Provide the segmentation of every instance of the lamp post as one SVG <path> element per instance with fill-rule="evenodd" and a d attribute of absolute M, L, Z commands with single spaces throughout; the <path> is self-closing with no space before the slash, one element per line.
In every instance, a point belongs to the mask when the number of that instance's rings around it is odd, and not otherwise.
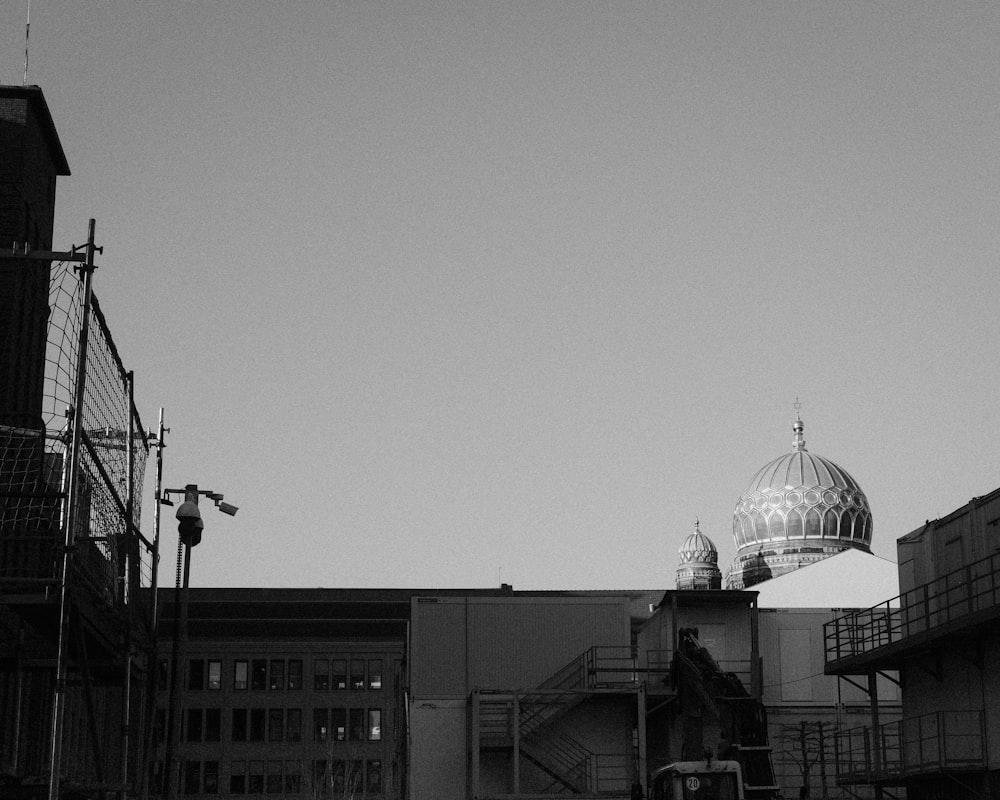
<path fill-rule="evenodd" d="M 166 505 L 173 505 L 168 495 L 184 495 L 184 500 L 176 510 L 179 535 L 174 600 L 174 626 L 168 703 L 167 734 L 164 763 L 164 790 L 160 793 L 168 800 L 175 800 L 180 777 L 179 760 L 174 764 L 180 721 L 178 712 L 180 672 L 187 643 L 188 597 L 191 555 L 191 549 L 200 543 L 204 527 L 199 506 L 199 498 L 203 496 L 211 499 L 219 510 L 230 516 L 235 516 L 239 508 L 223 502 L 223 495 L 208 490 L 200 490 L 196 484 L 189 484 L 183 489 L 166 489 L 160 502 Z"/>

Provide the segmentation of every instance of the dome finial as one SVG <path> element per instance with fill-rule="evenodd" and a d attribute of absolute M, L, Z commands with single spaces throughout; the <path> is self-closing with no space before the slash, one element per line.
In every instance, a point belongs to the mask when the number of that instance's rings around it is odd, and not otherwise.
<path fill-rule="evenodd" d="M 804 426 L 800 415 L 801 403 L 797 396 L 793 406 L 796 412 L 796 419 L 793 425 L 794 436 L 793 443 L 793 450 L 798 451 L 805 451 Z"/>

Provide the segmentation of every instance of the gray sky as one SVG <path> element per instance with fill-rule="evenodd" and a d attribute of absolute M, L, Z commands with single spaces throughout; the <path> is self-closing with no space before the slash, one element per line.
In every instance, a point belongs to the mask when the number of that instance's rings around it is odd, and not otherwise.
<path fill-rule="evenodd" d="M 801 397 L 807 448 L 844 466 L 865 489 L 874 514 L 874 551 L 893 558 L 895 538 L 1000 485 L 997 341 L 1000 330 L 1000 3 L 613 3 L 35 2 L 31 6 L 29 82 L 43 87 L 73 173 L 58 186 L 55 246 L 83 242 L 91 216 L 104 251 L 94 284 L 126 366 L 136 372 L 137 402 L 147 427 L 167 408 L 166 484 L 213 488 L 242 509 L 236 519 L 206 511 L 206 533 L 193 561 L 192 582 L 201 585 L 325 586 L 488 586 L 507 581 L 517 588 L 673 588 L 677 549 L 697 519 L 719 548 L 724 572 L 733 556 L 733 505 L 759 466 L 791 448 L 794 398 Z M 0 82 L 22 83 L 25 0 L 0 3 Z M 175 526 L 168 516 L 163 578 L 171 581 Z"/>

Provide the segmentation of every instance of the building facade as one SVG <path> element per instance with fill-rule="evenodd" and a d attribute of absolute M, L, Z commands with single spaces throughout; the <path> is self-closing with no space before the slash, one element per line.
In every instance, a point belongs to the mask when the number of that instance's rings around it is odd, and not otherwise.
<path fill-rule="evenodd" d="M 897 540 L 900 596 L 875 607 L 841 616 L 826 625 L 826 672 L 868 686 L 872 697 L 870 718 L 840 736 L 838 779 L 845 786 L 869 786 L 888 794 L 904 787 L 910 800 L 955 800 L 1000 796 L 1000 548 L 996 534 L 1000 527 L 1000 492 L 1000 488 L 930 522 Z M 888 670 L 899 670 L 903 718 L 889 723 L 880 718 L 876 677 Z"/>

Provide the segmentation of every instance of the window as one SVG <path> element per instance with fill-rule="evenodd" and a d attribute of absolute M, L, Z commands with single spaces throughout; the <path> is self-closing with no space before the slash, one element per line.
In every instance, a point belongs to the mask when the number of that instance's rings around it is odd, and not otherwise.
<path fill-rule="evenodd" d="M 267 686 L 267 661 L 263 659 L 255 659 L 252 661 L 251 682 L 251 690 L 264 690 Z"/>
<path fill-rule="evenodd" d="M 250 741 L 264 741 L 265 737 L 265 709 L 250 709 Z"/>
<path fill-rule="evenodd" d="M 287 680 L 287 688 L 290 690 L 298 690 L 302 688 L 303 664 L 302 659 L 291 659 L 288 661 Z"/>
<path fill-rule="evenodd" d="M 233 686 L 234 690 L 246 690 L 248 687 L 248 661 L 244 660 L 238 660 L 234 662 L 234 677 Z"/>
<path fill-rule="evenodd" d="M 284 710 L 280 708 L 270 708 L 268 715 L 269 741 L 274 742 L 279 742 L 284 740 Z"/>
<path fill-rule="evenodd" d="M 203 793 L 208 794 L 218 794 L 219 761 L 204 761 L 203 784 Z"/>
<path fill-rule="evenodd" d="M 350 662 L 350 688 L 353 690 L 363 690 L 365 687 L 365 681 L 364 677 L 365 669 L 365 664 L 364 660 L 358 659 L 352 659 Z"/>
<path fill-rule="evenodd" d="M 313 796 L 318 797 L 322 797 L 327 795 L 327 791 L 330 787 L 330 775 L 327 770 L 327 764 L 326 760 L 313 760 L 312 775 Z"/>
<path fill-rule="evenodd" d="M 232 741 L 246 741 L 248 732 L 247 725 L 248 717 L 246 708 L 232 709 L 232 722 L 231 735 Z"/>
<path fill-rule="evenodd" d="M 208 666 L 207 689 L 211 690 L 220 690 L 222 681 L 222 662 L 218 660 L 210 660 L 207 662 Z"/>
<path fill-rule="evenodd" d="M 249 772 L 247 789 L 249 794 L 261 794 L 264 790 L 264 761 L 249 761 Z"/>
<path fill-rule="evenodd" d="M 201 763 L 198 761 L 184 761 L 184 768 L 183 794 L 187 795 L 200 793 L 200 779 Z"/>
<path fill-rule="evenodd" d="M 352 760 L 346 763 L 346 779 L 347 787 L 351 795 L 355 795 L 360 794 L 363 784 L 363 761 L 359 760 Z"/>
<path fill-rule="evenodd" d="M 365 739 L 365 716 L 364 709 L 348 709 L 349 725 L 350 741 L 361 741 Z"/>
<path fill-rule="evenodd" d="M 367 763 L 367 793 L 377 795 L 382 793 L 382 781 L 381 760 L 369 760 Z"/>
<path fill-rule="evenodd" d="M 209 708 L 205 710 L 204 735 L 204 741 L 209 742 L 216 742 L 220 741 L 221 735 L 221 709 L 217 708 Z"/>
<path fill-rule="evenodd" d="M 368 709 L 368 739 L 372 741 L 380 741 L 382 737 L 381 734 L 381 709 Z"/>
<path fill-rule="evenodd" d="M 186 723 L 184 731 L 184 741 L 191 742 L 198 742 L 202 741 L 203 731 L 203 720 L 202 709 L 187 709 L 185 712 Z"/>
<path fill-rule="evenodd" d="M 329 713 L 327 708 L 316 708 L 313 712 L 314 742 L 326 742 L 329 735 Z"/>
<path fill-rule="evenodd" d="M 328 659 L 315 659 L 313 672 L 314 678 L 314 690 L 319 691 L 327 691 L 330 687 L 330 678 L 329 663 Z"/>
<path fill-rule="evenodd" d="M 285 687 L 285 662 L 282 660 L 271 660 L 270 665 L 270 677 L 269 688 L 272 690 L 283 690 Z"/>
<path fill-rule="evenodd" d="M 168 663 L 166 659 L 159 659 L 157 665 L 157 687 L 158 691 L 167 691 L 168 685 L 168 678 L 169 674 L 168 669 Z"/>
<path fill-rule="evenodd" d="M 345 783 L 345 770 L 346 766 L 345 762 L 338 760 L 334 760 L 331 766 L 331 778 L 334 795 L 339 797 L 344 793 Z"/>
<path fill-rule="evenodd" d="M 165 737 L 166 723 L 166 708 L 157 708 L 155 714 L 153 728 L 153 742 L 154 746 L 163 742 Z"/>
<path fill-rule="evenodd" d="M 231 761 L 229 790 L 230 794 L 242 795 L 246 793 L 246 762 L 242 761 Z"/>
<path fill-rule="evenodd" d="M 297 794 L 301 792 L 301 769 L 298 761 L 286 761 L 284 767 L 284 792 L 287 794 Z"/>
<path fill-rule="evenodd" d="M 383 663 L 382 659 L 373 659 L 368 661 L 368 688 L 372 690 L 381 690 L 382 686 L 382 679 Z"/>
<path fill-rule="evenodd" d="M 334 708 L 332 711 L 332 730 L 334 741 L 346 741 L 346 709 L 342 708 Z"/>
<path fill-rule="evenodd" d="M 278 760 L 269 760 L 267 763 L 267 775 L 266 792 L 269 794 L 280 794 L 282 791 L 282 761 Z"/>
<path fill-rule="evenodd" d="M 342 690 L 347 688 L 347 664 L 346 660 L 335 659 L 331 661 L 331 670 L 332 688 L 336 690 Z"/>
<path fill-rule="evenodd" d="M 188 663 L 188 690 L 200 690 L 204 688 L 204 679 L 205 663 L 203 659 L 191 659 Z"/>
<path fill-rule="evenodd" d="M 297 742 L 301 741 L 302 733 L 302 710 L 298 708 L 294 708 L 286 710 L 286 740 L 292 742 Z"/>

